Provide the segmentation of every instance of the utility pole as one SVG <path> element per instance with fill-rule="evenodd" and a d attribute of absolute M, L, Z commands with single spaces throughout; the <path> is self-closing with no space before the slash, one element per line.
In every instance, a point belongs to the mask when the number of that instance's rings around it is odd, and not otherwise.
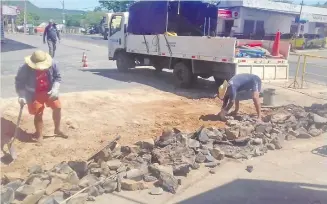
<path fill-rule="evenodd" d="M 294 49 L 297 49 L 297 40 L 299 36 L 301 27 L 301 20 L 302 8 L 304 3 L 303 0 L 302 0 L 301 4 L 300 11 L 297 24 L 297 33 L 295 37 L 295 42 Z"/>
<path fill-rule="evenodd" d="M 26 9 L 27 11 L 26 0 L 24 0 L 24 34 L 26 34 L 27 30 L 26 23 L 27 25 L 26 18 L 27 13 Z"/>
<path fill-rule="evenodd" d="M 302 0 L 300 10 L 298 22 L 298 26 L 297 35 L 298 37 L 300 32 L 300 26 L 301 28 L 300 24 L 301 26 L 301 20 L 302 10 L 304 2 L 303 0 Z"/>
<path fill-rule="evenodd" d="M 61 1 L 62 7 L 62 22 L 64 26 L 63 25 L 63 29 L 65 29 L 65 23 L 66 25 L 65 18 L 65 0 L 63 0 Z"/>

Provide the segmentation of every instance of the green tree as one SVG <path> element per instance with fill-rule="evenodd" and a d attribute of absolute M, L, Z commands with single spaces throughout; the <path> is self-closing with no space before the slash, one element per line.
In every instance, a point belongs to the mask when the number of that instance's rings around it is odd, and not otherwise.
<path fill-rule="evenodd" d="M 26 20 L 27 24 L 31 24 L 36 25 L 39 23 L 40 18 L 37 14 L 33 13 L 29 13 L 29 11 L 26 16 Z M 24 21 L 24 13 L 22 12 L 17 16 L 16 20 L 16 24 L 19 25 L 23 25 Z"/>
<path fill-rule="evenodd" d="M 72 26 L 79 27 L 81 24 L 82 19 L 84 19 L 84 15 L 83 14 L 80 14 L 76 15 L 68 15 L 66 18 L 67 22 L 67 26 Z"/>
<path fill-rule="evenodd" d="M 124 12 L 128 11 L 128 8 L 136 1 L 109 1 L 99 0 L 100 6 L 101 7 L 108 10 L 112 10 L 114 12 Z"/>
<path fill-rule="evenodd" d="M 90 26 L 99 25 L 99 24 L 101 20 L 105 14 L 105 12 L 87 12 L 84 16 L 84 17 L 81 21 L 81 26 L 86 27 Z"/>
<path fill-rule="evenodd" d="M 101 6 L 97 6 L 94 8 L 94 12 L 102 11 L 102 7 Z"/>

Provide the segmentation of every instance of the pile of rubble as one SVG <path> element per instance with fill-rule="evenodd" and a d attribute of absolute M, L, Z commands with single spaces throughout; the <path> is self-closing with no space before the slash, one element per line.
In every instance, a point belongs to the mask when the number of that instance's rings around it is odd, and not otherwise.
<path fill-rule="evenodd" d="M 224 129 L 202 127 L 194 133 L 185 134 L 176 129 L 163 131 L 162 135 L 155 140 L 151 139 L 140 141 L 133 145 L 121 146 L 115 141 L 90 158 L 89 161 L 75 161 L 63 162 L 48 170 L 44 170 L 39 166 L 34 166 L 29 169 L 30 175 L 24 180 L 11 178 L 7 176 L 2 179 L 1 197 L 5 204 L 18 201 L 25 204 L 48 204 L 57 203 L 78 204 L 93 200 L 101 194 L 124 190 L 131 191 L 150 189 L 149 193 L 153 195 L 160 195 L 164 191 L 175 193 L 181 183 L 180 177 L 186 176 L 192 170 L 200 169 L 201 165 L 210 168 L 210 173 L 215 173 L 215 169 L 225 157 L 240 159 L 245 159 L 263 155 L 269 150 L 282 149 L 285 140 L 293 140 L 299 138 L 309 138 L 318 136 L 327 131 L 327 104 L 323 105 L 314 105 L 306 109 L 292 105 L 282 107 L 275 110 L 265 118 L 263 123 L 257 123 L 255 119 L 247 115 L 229 118 Z"/>

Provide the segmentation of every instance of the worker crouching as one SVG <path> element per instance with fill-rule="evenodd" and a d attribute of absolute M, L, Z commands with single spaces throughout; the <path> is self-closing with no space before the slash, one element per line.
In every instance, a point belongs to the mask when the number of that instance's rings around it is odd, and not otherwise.
<path fill-rule="evenodd" d="M 221 110 L 218 115 L 220 119 L 225 120 L 225 117 L 235 103 L 235 110 L 230 113 L 230 115 L 237 115 L 239 108 L 239 99 L 237 96 L 239 92 L 244 91 L 252 91 L 252 97 L 257 114 L 258 121 L 262 121 L 261 112 L 260 95 L 261 87 L 262 83 L 260 78 L 256 75 L 250 74 L 238 74 L 231 78 L 227 83 L 226 79 L 223 84 L 219 88 L 218 93 L 218 97 L 223 101 L 223 105 Z"/>
<path fill-rule="evenodd" d="M 42 117 L 45 106 L 50 107 L 53 111 L 53 119 L 55 128 L 53 133 L 64 138 L 69 137 L 63 133 L 60 129 L 61 111 L 61 105 L 58 94 L 61 81 L 61 76 L 59 70 L 49 54 L 43 51 L 39 50 L 34 52 L 31 56 L 25 57 L 25 63 L 18 71 L 17 75 L 15 79 L 15 87 L 19 98 L 18 101 L 22 106 L 26 104 L 28 105 L 28 110 L 31 115 L 34 115 L 34 123 L 36 131 L 35 136 L 37 139 L 39 146 L 43 140 L 43 121 Z"/>

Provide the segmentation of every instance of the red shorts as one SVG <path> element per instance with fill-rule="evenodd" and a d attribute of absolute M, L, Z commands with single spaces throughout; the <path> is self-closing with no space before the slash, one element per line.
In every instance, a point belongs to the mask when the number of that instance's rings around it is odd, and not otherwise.
<path fill-rule="evenodd" d="M 35 99 L 32 103 L 28 104 L 28 109 L 30 114 L 33 115 L 43 113 L 43 111 L 45 107 L 45 105 L 53 109 L 57 109 L 61 108 L 61 104 L 59 100 L 60 99 L 52 100 L 50 99 L 48 94 L 46 93 L 48 92 L 39 92 L 41 93 L 36 93 Z"/>

